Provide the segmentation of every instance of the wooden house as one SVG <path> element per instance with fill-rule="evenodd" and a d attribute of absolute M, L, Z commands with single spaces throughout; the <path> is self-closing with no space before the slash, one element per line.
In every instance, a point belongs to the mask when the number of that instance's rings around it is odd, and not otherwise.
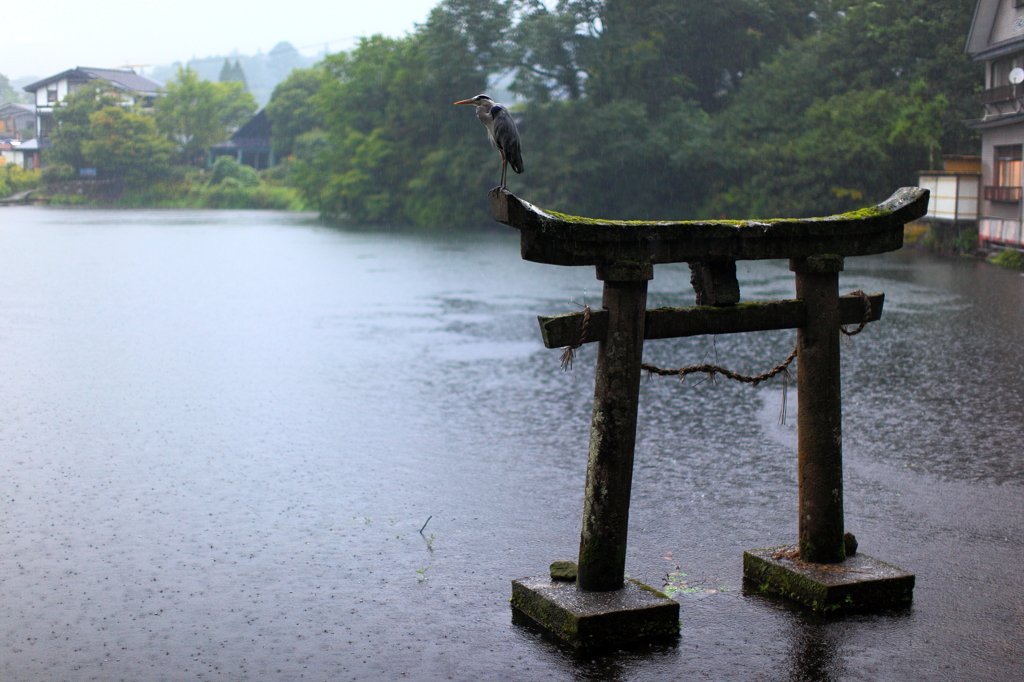
<path fill-rule="evenodd" d="M 35 124 L 35 106 L 27 104 L 10 102 L 0 105 L 0 139 L 7 140 L 19 140 L 32 138 Z"/>
<path fill-rule="evenodd" d="M 50 147 L 50 137 L 54 126 L 53 112 L 68 96 L 74 93 L 90 82 L 103 81 L 117 94 L 125 105 L 135 105 L 150 106 L 163 88 L 163 84 L 130 70 L 107 69 L 84 67 L 76 67 L 23 87 L 26 91 L 32 93 L 36 114 L 36 136 L 38 151 L 42 152 Z"/>
<path fill-rule="evenodd" d="M 919 171 L 918 185 L 930 191 L 930 200 L 927 213 L 920 221 L 943 223 L 957 227 L 976 227 L 980 191 L 981 169 L 981 158 L 977 156 L 943 155 L 943 170 Z"/>
<path fill-rule="evenodd" d="M 978 0 L 965 48 L 966 53 L 974 59 L 985 63 L 985 89 L 981 96 L 982 117 L 965 122 L 981 134 L 981 190 L 978 211 L 979 243 L 984 248 L 1011 248 L 1024 249 L 1024 200 L 1022 185 L 1022 163 L 1024 147 L 1024 0 Z"/>
<path fill-rule="evenodd" d="M 35 123 L 35 106 L 19 103 L 6 103 L 0 106 L 0 164 L 14 164 L 30 169 L 35 167 L 36 157 L 31 148 L 35 145 L 30 145 L 26 141 L 33 142 Z"/>
<path fill-rule="evenodd" d="M 271 122 L 265 113 L 265 109 L 262 109 L 240 128 L 226 141 L 210 148 L 208 162 L 211 167 L 218 156 L 229 155 L 234 156 L 238 162 L 252 167 L 258 171 L 276 165 L 276 160 L 271 143 Z"/>

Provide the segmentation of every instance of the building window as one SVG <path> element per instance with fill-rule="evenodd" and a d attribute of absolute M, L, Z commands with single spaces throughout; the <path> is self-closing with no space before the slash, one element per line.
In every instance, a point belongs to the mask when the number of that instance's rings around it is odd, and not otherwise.
<path fill-rule="evenodd" d="M 1022 176 L 1022 145 L 995 146 L 994 180 L 996 185 L 985 188 L 985 199 L 1000 202 L 1020 202 L 1022 194 L 1021 180 Z"/>
<path fill-rule="evenodd" d="M 1009 75 L 1014 68 L 1024 68 L 1024 54 L 1018 54 L 1013 56 L 991 62 L 991 79 L 989 89 L 993 89 L 1010 86 Z"/>
<path fill-rule="evenodd" d="M 58 100 L 58 95 L 56 87 L 51 89 L 47 89 L 47 103 L 56 103 Z"/>
<path fill-rule="evenodd" d="M 1022 154 L 1022 145 L 995 146 L 996 172 L 997 184 L 1002 187 L 1021 186 Z"/>

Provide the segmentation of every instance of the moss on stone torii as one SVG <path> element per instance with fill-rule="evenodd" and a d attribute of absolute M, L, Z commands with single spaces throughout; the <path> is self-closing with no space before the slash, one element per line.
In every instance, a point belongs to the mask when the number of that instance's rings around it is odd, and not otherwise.
<path fill-rule="evenodd" d="M 620 263 L 652 264 L 720 260 L 750 260 L 796 258 L 830 254 L 842 257 L 878 254 L 899 249 L 903 244 L 903 225 L 925 215 L 929 194 L 926 189 L 905 186 L 877 206 L 832 216 L 800 219 L 674 221 L 617 221 L 571 216 L 539 208 L 520 199 L 506 190 L 495 190 L 491 194 L 494 219 L 521 231 L 522 258 L 534 262 L 569 266 Z"/>

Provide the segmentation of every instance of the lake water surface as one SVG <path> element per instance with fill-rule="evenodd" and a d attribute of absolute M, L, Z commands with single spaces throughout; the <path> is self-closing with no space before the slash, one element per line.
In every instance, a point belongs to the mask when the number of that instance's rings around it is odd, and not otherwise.
<path fill-rule="evenodd" d="M 23 207 L 0 209 L 0 678 L 7 680 L 1020 680 L 1024 674 L 1024 277 L 978 262 L 907 253 L 847 260 L 840 287 L 886 292 L 884 317 L 843 347 L 846 520 L 863 552 L 917 573 L 915 601 L 907 611 L 826 620 L 742 589 L 742 551 L 791 543 L 796 539 L 795 389 L 789 392 L 789 421 L 779 426 L 782 387 L 653 379 L 642 384 L 627 573 L 651 585 L 678 587 L 683 632 L 678 643 L 581 659 L 512 620 L 508 602 L 512 578 L 543 574 L 553 559 L 576 559 L 596 349 L 583 348 L 569 374 L 541 344 L 535 318 L 599 304 L 601 290 L 592 268 L 561 268 L 522 262 L 516 234 L 494 227 L 471 233 L 380 232 L 324 227 L 311 216 L 270 212 L 114 211 Z M 741 371 L 762 372 L 790 353 L 795 331 L 649 342 L 644 358 L 667 367 L 714 360 Z M 739 263 L 743 300 L 793 298 L 793 278 L 784 262 Z M 692 304 L 686 264 L 657 266 L 649 306 Z"/>

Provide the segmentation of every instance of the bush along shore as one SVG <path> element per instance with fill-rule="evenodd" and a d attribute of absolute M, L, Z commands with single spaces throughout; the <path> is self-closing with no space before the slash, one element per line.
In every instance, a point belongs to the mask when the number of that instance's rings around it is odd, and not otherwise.
<path fill-rule="evenodd" d="M 906 225 L 904 231 L 904 246 L 931 252 L 945 256 L 957 256 L 983 259 L 992 264 L 1009 270 L 1024 271 L 1024 253 L 1010 245 L 1001 249 L 991 247 L 982 248 L 979 243 L 978 234 L 974 221 L 965 221 L 961 223 L 942 223 L 930 221 L 916 221 Z"/>
<path fill-rule="evenodd" d="M 281 166 L 259 172 L 226 155 L 217 159 L 210 171 L 174 166 L 164 176 L 145 183 L 134 183 L 121 178 L 80 179 L 72 166 L 60 164 L 46 167 L 42 173 L 36 200 L 44 203 L 60 205 L 96 205 L 133 208 L 149 207 L 162 208 L 270 209 L 279 210 L 304 210 L 306 205 L 296 190 L 284 184 L 288 168 Z"/>
<path fill-rule="evenodd" d="M 13 199 L 39 187 L 41 173 L 37 170 L 26 170 L 15 164 L 1 164 L 0 169 L 0 203 L 5 199 Z"/>

